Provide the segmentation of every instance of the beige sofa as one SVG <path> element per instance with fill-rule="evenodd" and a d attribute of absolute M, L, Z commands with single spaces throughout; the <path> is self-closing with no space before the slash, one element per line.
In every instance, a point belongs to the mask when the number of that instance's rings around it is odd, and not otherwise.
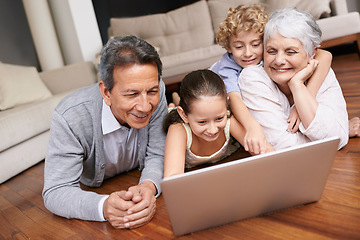
<path fill-rule="evenodd" d="M 278 8 L 295 7 L 310 12 L 317 20 L 323 31 L 323 36 L 324 46 L 328 47 L 346 42 L 359 40 L 357 44 L 360 44 L 360 20 L 358 12 L 348 13 L 346 0 L 292 0 L 290 1 L 278 0 L 201 0 L 194 3 L 163 14 L 157 14 L 145 16 L 129 18 L 110 18 L 109 37 L 120 35 L 136 35 L 148 41 L 157 48 L 162 60 L 164 66 L 163 77 L 166 84 L 176 83 L 182 79 L 183 74 L 198 69 L 207 68 L 220 59 L 225 50 L 215 43 L 215 35 L 218 29 L 219 23 L 225 19 L 227 14 L 228 7 L 235 7 L 240 4 L 260 3 L 264 5 L 269 13 Z"/>
<path fill-rule="evenodd" d="M 0 145 L 0 183 L 1 183 L 44 159 L 47 147 L 51 117 L 55 107 L 63 97 L 76 89 L 96 83 L 96 72 L 93 63 L 89 62 L 84 62 L 45 72 L 38 73 L 34 67 L 26 67 L 0 63 L 0 73 L 2 77 L 0 79 L 0 134 L 1 138 Z"/>

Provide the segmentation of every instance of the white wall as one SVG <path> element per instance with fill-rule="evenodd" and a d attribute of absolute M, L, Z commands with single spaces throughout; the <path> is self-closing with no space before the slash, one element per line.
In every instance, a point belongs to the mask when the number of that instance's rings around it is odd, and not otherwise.
<path fill-rule="evenodd" d="M 45 71 L 54 69 L 62 67 L 64 64 L 58 40 L 56 34 L 47 0 L 23 0 L 23 3 L 26 15 L 29 25 L 32 37 L 42 70 Z"/>
<path fill-rule="evenodd" d="M 96 54 L 100 52 L 102 47 L 102 42 L 95 14 L 91 0 L 49 0 L 49 2 L 62 51 L 66 65 L 84 61 L 94 61 L 96 58 Z"/>
<path fill-rule="evenodd" d="M 44 71 L 58 68 L 62 66 L 84 61 L 95 61 L 97 54 L 102 50 L 102 42 L 92 2 L 91 0 L 22 0 L 23 2 L 31 33 L 42 70 Z"/>

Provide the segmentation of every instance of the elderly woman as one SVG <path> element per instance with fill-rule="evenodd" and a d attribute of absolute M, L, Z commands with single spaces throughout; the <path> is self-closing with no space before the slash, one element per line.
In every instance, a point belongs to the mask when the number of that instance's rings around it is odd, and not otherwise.
<path fill-rule="evenodd" d="M 283 9 L 275 11 L 271 16 L 265 28 L 264 39 L 264 66 L 254 66 L 244 69 L 239 78 L 239 83 L 244 101 L 253 116 L 263 128 L 268 141 L 276 150 L 312 141 L 335 136 L 340 138 L 339 149 L 347 144 L 349 137 L 349 124 L 345 101 L 340 86 L 332 69 L 330 69 L 316 96 L 306 88 L 307 80 L 316 67 L 317 63 L 314 56 L 321 42 L 321 30 L 310 14 L 294 9 Z M 298 132 L 292 133 L 287 131 L 289 114 L 294 104 L 301 120 Z"/>

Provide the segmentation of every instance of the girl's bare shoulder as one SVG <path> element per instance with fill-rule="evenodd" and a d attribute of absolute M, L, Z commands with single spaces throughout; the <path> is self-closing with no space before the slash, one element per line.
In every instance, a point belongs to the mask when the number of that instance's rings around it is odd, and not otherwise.
<path fill-rule="evenodd" d="M 179 134 L 179 136 L 184 135 L 182 136 L 186 136 L 186 132 L 185 128 L 182 123 L 173 123 L 175 124 L 170 125 L 168 131 L 168 135 L 171 134 Z"/>

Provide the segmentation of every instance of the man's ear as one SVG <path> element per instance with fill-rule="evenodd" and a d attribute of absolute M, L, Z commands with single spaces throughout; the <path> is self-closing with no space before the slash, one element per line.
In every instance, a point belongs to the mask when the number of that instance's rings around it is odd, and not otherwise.
<path fill-rule="evenodd" d="M 98 84 L 100 92 L 105 102 L 108 106 L 111 106 L 111 102 L 110 93 L 108 89 L 106 87 L 103 81 L 101 79 Z"/>
<path fill-rule="evenodd" d="M 186 123 L 188 123 L 188 119 L 183 109 L 179 106 L 177 107 L 177 111 L 182 120 Z"/>
<path fill-rule="evenodd" d="M 232 53 L 231 49 L 228 47 L 225 48 L 228 53 Z"/>

